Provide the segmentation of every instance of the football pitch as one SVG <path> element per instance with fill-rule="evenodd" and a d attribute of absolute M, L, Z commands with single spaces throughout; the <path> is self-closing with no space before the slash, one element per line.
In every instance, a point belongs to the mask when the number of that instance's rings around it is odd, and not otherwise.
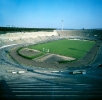
<path fill-rule="evenodd" d="M 54 54 L 55 54 L 71 57 L 76 58 L 76 60 L 77 60 L 85 56 L 86 53 L 95 45 L 95 41 L 87 41 L 79 40 L 75 40 L 61 39 L 63 40 L 59 40 L 45 43 L 39 44 L 28 46 L 28 48 L 33 49 L 39 50 L 39 51 L 47 53 L 48 52 Z"/>

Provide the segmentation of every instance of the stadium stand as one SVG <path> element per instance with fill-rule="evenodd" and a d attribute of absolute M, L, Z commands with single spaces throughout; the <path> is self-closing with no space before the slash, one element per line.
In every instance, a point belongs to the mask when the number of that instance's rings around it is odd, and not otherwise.
<path fill-rule="evenodd" d="M 29 32 L 31 33 L 27 32 L 18 32 L 14 33 L 16 32 L 12 33 L 0 34 L 0 45 L 8 45 L 16 43 L 19 44 L 28 43 L 32 43 L 36 42 L 36 43 L 40 42 L 44 41 L 43 42 L 47 41 L 51 41 L 55 39 L 55 40 L 61 38 L 77 39 L 87 39 L 96 40 L 100 40 L 102 39 L 102 35 L 100 30 L 62 30 L 64 31 L 59 30 L 55 31 L 55 30 L 52 32 Z"/>
<path fill-rule="evenodd" d="M 75 38 L 84 39 L 88 39 L 91 40 L 89 39 L 96 40 L 102 39 L 102 30 L 66 30 L 60 31 L 62 30 L 59 30 L 57 31 L 59 36 L 61 36 L 69 38 Z"/>
<path fill-rule="evenodd" d="M 0 38 L 2 43 L 1 44 L 3 43 L 4 45 L 13 44 L 14 42 L 18 44 L 29 43 L 40 42 L 45 41 L 49 38 L 46 37 L 58 36 L 57 35 L 56 31 L 52 31 L 54 32 L 29 32 L 31 33 L 27 32 L 22 33 L 24 32 L 11 33 L 1 34 L 0 33 Z"/>
<path fill-rule="evenodd" d="M 12 49 L 16 47 L 20 47 L 24 45 L 34 44 L 46 42 L 64 38 L 73 39 L 83 39 L 96 40 L 100 42 L 102 39 L 102 30 L 66 30 L 60 31 L 62 30 L 57 30 L 43 31 L 33 31 L 27 32 L 29 31 L 23 31 L 19 28 L 20 29 L 12 29 L 18 32 L 13 32 L 7 31 L 6 33 L 3 31 L 0 32 L 0 100 L 50 100 L 102 100 L 102 69 L 99 67 L 95 67 L 101 63 L 102 63 L 102 60 L 99 64 L 96 59 L 96 61 L 93 68 L 92 68 L 88 65 L 83 67 L 86 68 L 86 67 L 90 68 L 85 70 L 86 74 L 84 75 L 77 75 L 67 74 L 70 72 L 69 70 L 63 71 L 58 70 L 56 71 L 52 69 L 43 68 L 29 67 L 27 65 L 23 65 L 19 63 L 12 59 L 13 60 L 9 59 L 8 58 L 7 52 Z M 98 60 L 101 60 L 102 57 L 102 52 L 101 54 L 102 47 L 101 47 L 97 57 Z M 74 68 L 70 68 L 71 72 L 74 72 L 72 71 L 76 69 Z M 20 71 L 24 71 L 26 73 L 17 73 Z M 5 31 L 9 29 L 8 27 Z M 98 56 L 101 57 L 101 58 L 98 58 Z M 16 30 L 21 30 L 19 31 Z"/>

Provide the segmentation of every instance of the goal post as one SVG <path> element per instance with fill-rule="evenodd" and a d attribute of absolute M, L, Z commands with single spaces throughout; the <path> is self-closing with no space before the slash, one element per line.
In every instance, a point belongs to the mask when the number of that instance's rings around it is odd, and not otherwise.
<path fill-rule="evenodd" d="M 48 54 L 49 50 L 50 49 L 43 48 L 43 52 L 47 52 Z"/>
<path fill-rule="evenodd" d="M 49 53 L 49 48 L 48 51 Z"/>
<path fill-rule="evenodd" d="M 43 53 L 44 51 L 45 47 L 44 49 L 43 47 Z"/>

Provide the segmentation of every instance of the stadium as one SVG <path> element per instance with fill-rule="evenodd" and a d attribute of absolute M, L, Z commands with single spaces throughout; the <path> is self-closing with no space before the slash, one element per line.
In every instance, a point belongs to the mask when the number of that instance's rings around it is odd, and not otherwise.
<path fill-rule="evenodd" d="M 0 76 L 0 99 L 3 100 L 35 100 L 71 100 L 97 100 L 101 100 L 102 98 L 102 44 L 102 30 L 98 29 L 91 29 L 69 30 L 58 30 L 51 28 L 28 28 L 6 27 L 0 27 L 0 71 L 1 69 Z"/>

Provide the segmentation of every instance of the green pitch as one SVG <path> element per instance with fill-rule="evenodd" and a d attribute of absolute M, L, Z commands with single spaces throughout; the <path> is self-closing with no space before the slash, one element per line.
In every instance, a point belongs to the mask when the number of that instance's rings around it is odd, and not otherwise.
<path fill-rule="evenodd" d="M 43 52 L 43 47 L 45 49 L 49 49 L 49 53 L 52 53 L 62 55 L 72 57 L 77 59 L 75 60 L 77 60 L 83 57 L 83 55 L 84 57 L 86 53 L 94 46 L 95 42 L 96 41 L 90 41 L 76 40 L 72 40 L 62 39 L 64 40 L 59 40 L 51 42 L 40 44 L 29 46 L 28 48 L 39 50 L 42 52 Z"/>

